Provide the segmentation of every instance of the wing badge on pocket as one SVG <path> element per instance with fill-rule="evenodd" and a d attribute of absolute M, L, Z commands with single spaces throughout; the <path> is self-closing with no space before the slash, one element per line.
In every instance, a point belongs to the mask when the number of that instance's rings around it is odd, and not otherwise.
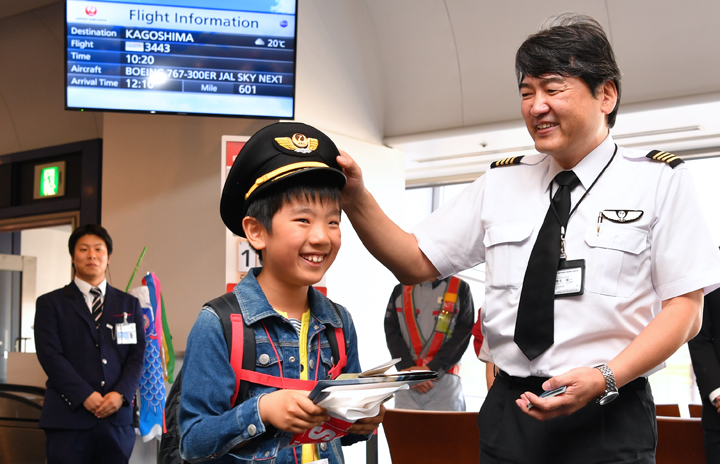
<path fill-rule="evenodd" d="M 628 223 L 636 221 L 640 219 L 643 215 L 643 211 L 637 210 L 602 210 L 602 217 L 612 222 L 619 223 Z"/>

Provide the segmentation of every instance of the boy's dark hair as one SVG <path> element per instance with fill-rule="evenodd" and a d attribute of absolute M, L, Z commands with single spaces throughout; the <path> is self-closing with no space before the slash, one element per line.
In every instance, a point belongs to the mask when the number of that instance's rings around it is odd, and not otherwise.
<path fill-rule="evenodd" d="M 248 206 L 246 215 L 255 218 L 268 232 L 272 234 L 272 220 L 274 216 L 285 204 L 295 201 L 317 201 L 337 204 L 340 208 L 341 198 L 341 191 L 335 183 L 325 182 L 318 176 L 307 175 L 282 185 L 282 188 L 271 189 L 251 202 Z M 262 263 L 262 254 L 260 250 L 255 250 L 259 258 Z"/>
<path fill-rule="evenodd" d="M 77 241 L 82 237 L 86 235 L 94 235 L 100 237 L 105 243 L 107 249 L 108 255 L 111 255 L 113 250 L 113 242 L 107 230 L 98 224 L 86 224 L 75 229 L 70 236 L 68 244 L 69 250 L 71 257 L 74 256 L 74 252 Z"/>
<path fill-rule="evenodd" d="M 568 77 L 579 77 L 588 85 L 594 98 L 602 86 L 609 81 L 613 81 L 617 89 L 617 101 L 614 109 L 607 117 L 608 128 L 614 126 L 620 102 L 621 88 L 620 84 L 621 76 L 612 48 L 602 27 L 596 20 L 588 16 L 574 13 L 563 13 L 547 19 L 541 24 L 539 32 L 528 37 L 518 50 L 516 56 L 516 75 L 519 86 L 526 76 L 537 77 L 550 73 Z"/>

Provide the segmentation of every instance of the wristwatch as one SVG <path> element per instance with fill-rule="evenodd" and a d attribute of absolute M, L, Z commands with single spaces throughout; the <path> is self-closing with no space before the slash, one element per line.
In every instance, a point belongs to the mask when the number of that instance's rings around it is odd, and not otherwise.
<path fill-rule="evenodd" d="M 604 405 L 611 402 L 619 396 L 619 393 L 616 386 L 616 382 L 612 370 L 605 364 L 599 364 L 591 367 L 597 368 L 602 374 L 605 379 L 606 385 L 605 392 L 596 400 L 600 405 Z"/>

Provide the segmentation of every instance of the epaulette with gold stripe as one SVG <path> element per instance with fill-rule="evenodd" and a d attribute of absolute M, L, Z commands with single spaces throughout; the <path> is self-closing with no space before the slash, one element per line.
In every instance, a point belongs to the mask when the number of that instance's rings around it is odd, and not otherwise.
<path fill-rule="evenodd" d="M 497 167 L 515 165 L 521 164 L 521 160 L 524 158 L 524 155 L 519 156 L 506 158 L 493 162 L 490 166 L 491 169 Z"/>
<path fill-rule="evenodd" d="M 651 150 L 645 157 L 658 161 L 664 162 L 668 164 L 673 169 L 684 162 L 682 159 L 671 153 L 663 151 L 655 150 Z"/>

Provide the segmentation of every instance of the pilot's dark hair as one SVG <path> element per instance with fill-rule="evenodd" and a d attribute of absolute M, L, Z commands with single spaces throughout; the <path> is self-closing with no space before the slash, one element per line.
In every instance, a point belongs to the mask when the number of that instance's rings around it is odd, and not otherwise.
<path fill-rule="evenodd" d="M 595 19 L 586 15 L 571 13 L 563 13 L 549 18 L 540 25 L 538 32 L 528 37 L 517 51 L 515 64 L 518 86 L 526 76 L 539 77 L 545 74 L 557 74 L 567 77 L 579 77 L 588 84 L 593 97 L 597 97 L 598 90 L 609 81 L 613 81 L 617 89 L 617 101 L 614 109 L 607 117 L 608 128 L 614 126 L 620 102 L 621 88 L 620 84 L 621 76 L 612 48 L 602 27 Z"/>
<path fill-rule="evenodd" d="M 68 244 L 70 255 L 74 256 L 75 247 L 78 240 L 85 235 L 94 235 L 100 237 L 105 243 L 109 257 L 112 253 L 113 249 L 113 242 L 107 230 L 98 224 L 85 224 L 75 229 L 70 236 Z"/>

